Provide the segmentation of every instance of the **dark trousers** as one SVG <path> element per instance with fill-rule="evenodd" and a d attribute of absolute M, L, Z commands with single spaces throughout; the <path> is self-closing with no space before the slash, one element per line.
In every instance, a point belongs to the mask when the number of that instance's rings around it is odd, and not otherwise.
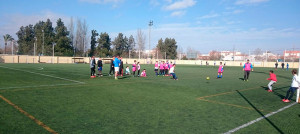
<path fill-rule="evenodd" d="M 164 70 L 162 69 L 161 68 L 159 74 L 162 75 L 164 75 Z"/>
<path fill-rule="evenodd" d="M 297 89 L 297 87 L 290 87 L 288 91 L 287 92 L 285 99 L 291 100 L 294 94 L 294 93 Z M 291 93 L 291 94 L 290 95 L 290 93 Z"/>
<path fill-rule="evenodd" d="M 110 75 L 112 71 L 114 75 L 115 73 L 115 71 L 113 67 L 111 67 L 109 73 Z"/>
<path fill-rule="evenodd" d="M 175 73 L 171 73 L 171 74 L 175 80 L 176 78 L 177 80 L 177 77 Z"/>
<path fill-rule="evenodd" d="M 138 70 L 138 75 L 137 73 L 138 77 L 140 73 L 140 70 Z"/>
<path fill-rule="evenodd" d="M 95 67 L 91 68 L 91 76 L 94 76 L 95 74 Z"/>
<path fill-rule="evenodd" d="M 244 71 L 244 80 L 245 80 L 249 79 L 250 71 Z"/>
<path fill-rule="evenodd" d="M 168 69 L 165 69 L 165 75 L 169 74 L 168 73 Z"/>

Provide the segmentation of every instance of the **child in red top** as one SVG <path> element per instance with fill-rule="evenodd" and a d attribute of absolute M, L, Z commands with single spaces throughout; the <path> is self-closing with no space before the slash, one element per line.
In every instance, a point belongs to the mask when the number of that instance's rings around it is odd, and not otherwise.
<path fill-rule="evenodd" d="M 269 75 L 270 73 L 270 78 L 266 79 L 271 81 L 269 82 L 268 86 L 269 88 L 268 92 L 272 92 L 272 85 L 277 82 L 276 74 L 274 74 L 273 70 L 270 70 Z"/>

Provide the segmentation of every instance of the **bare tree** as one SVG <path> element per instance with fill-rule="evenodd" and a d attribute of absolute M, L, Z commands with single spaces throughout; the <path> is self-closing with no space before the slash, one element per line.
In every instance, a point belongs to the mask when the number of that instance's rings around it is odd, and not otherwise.
<path fill-rule="evenodd" d="M 140 30 L 142 29 L 138 29 L 137 32 L 137 49 L 139 53 L 139 59 L 140 57 L 140 51 L 143 51 L 145 48 L 145 43 L 146 37 L 142 31 Z"/>
<path fill-rule="evenodd" d="M 83 22 L 79 19 L 77 19 L 76 34 L 75 41 L 76 55 L 81 56 L 85 56 L 85 51 L 88 46 L 87 47 L 88 41 L 86 36 L 87 36 L 88 27 L 85 20 Z"/>
<path fill-rule="evenodd" d="M 70 31 L 69 37 L 71 41 L 71 45 L 73 48 L 74 50 L 75 48 L 74 44 L 75 46 L 74 39 L 74 28 L 73 17 L 71 17 L 69 27 L 69 33 Z M 75 57 L 75 54 L 74 55 Z"/>
<path fill-rule="evenodd" d="M 256 48 L 253 52 L 255 56 L 255 60 L 261 61 L 262 59 L 263 61 L 263 57 L 260 55 L 264 52 L 259 48 Z"/>

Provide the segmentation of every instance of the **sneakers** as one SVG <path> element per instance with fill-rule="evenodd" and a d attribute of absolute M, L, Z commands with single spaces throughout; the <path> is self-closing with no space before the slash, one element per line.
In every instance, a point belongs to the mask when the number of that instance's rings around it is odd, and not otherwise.
<path fill-rule="evenodd" d="M 291 101 L 287 99 L 284 101 L 282 101 L 287 103 Z"/>
<path fill-rule="evenodd" d="M 283 103 L 286 99 L 282 99 Z"/>
<path fill-rule="evenodd" d="M 115 80 L 118 80 L 117 76 L 116 78 L 115 76 Z"/>
<path fill-rule="evenodd" d="M 274 92 L 272 90 L 268 90 L 268 92 Z"/>

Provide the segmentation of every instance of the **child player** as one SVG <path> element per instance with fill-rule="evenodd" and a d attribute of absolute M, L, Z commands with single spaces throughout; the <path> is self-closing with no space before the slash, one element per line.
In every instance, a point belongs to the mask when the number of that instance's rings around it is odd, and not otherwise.
<path fill-rule="evenodd" d="M 98 77 L 103 76 L 102 73 L 103 66 L 101 58 L 99 58 L 97 63 L 98 65 L 98 73 L 99 71 L 98 76 L 100 76 Z"/>
<path fill-rule="evenodd" d="M 295 69 L 292 70 L 293 77 L 291 86 L 287 92 L 286 97 L 281 101 L 286 102 L 290 102 L 290 101 L 292 98 L 294 93 L 298 88 L 300 84 L 300 79 L 297 75 L 297 70 Z"/>
<path fill-rule="evenodd" d="M 158 61 L 156 61 L 155 65 L 155 69 L 154 70 L 157 77 L 158 74 L 158 70 L 159 64 L 158 66 Z"/>
<path fill-rule="evenodd" d="M 170 69 L 170 71 L 169 71 L 171 75 L 172 75 L 174 80 L 178 80 L 178 79 L 175 73 L 175 67 L 176 65 L 174 63 L 173 65 Z"/>
<path fill-rule="evenodd" d="M 138 76 L 139 78 L 140 74 L 140 66 L 139 61 L 137 64 Z"/>
<path fill-rule="evenodd" d="M 159 75 L 164 75 L 164 62 L 163 60 L 160 64 L 160 71 Z"/>
<path fill-rule="evenodd" d="M 223 68 L 222 62 L 221 61 L 218 69 L 218 74 L 217 78 L 222 78 Z"/>
<path fill-rule="evenodd" d="M 134 60 L 134 63 L 132 65 L 133 77 L 135 77 L 136 65 L 136 60 Z"/>
<path fill-rule="evenodd" d="M 270 80 L 269 85 L 268 83 L 268 88 L 269 88 L 268 92 L 272 92 L 272 85 L 277 82 L 276 74 L 274 74 L 273 70 L 270 70 L 269 72 L 270 76 L 271 77 L 266 80 Z"/>
<path fill-rule="evenodd" d="M 128 66 L 127 66 L 125 72 L 126 70 L 125 74 L 127 75 L 130 75 L 130 70 Z"/>
<path fill-rule="evenodd" d="M 144 69 L 141 74 L 141 77 L 147 77 L 146 73 L 146 69 Z"/>

